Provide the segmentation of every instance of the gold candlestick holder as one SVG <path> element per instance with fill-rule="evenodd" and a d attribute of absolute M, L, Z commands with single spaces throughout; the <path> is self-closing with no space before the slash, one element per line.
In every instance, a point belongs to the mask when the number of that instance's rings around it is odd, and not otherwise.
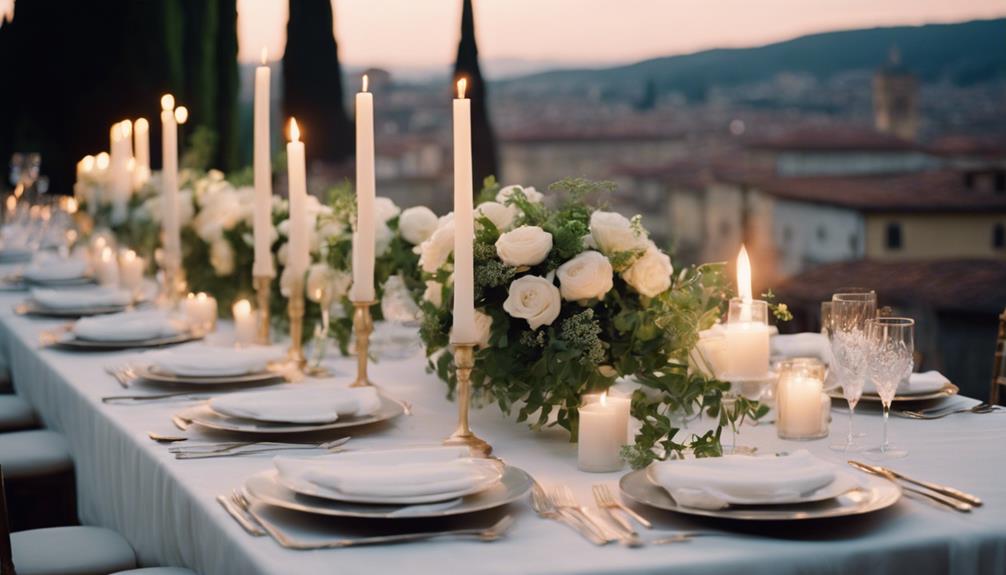
<path fill-rule="evenodd" d="M 370 337 L 373 331 L 373 322 L 370 309 L 377 301 L 368 301 L 358 302 L 354 301 L 354 315 L 353 322 L 355 341 L 355 349 L 357 357 L 357 377 L 350 387 L 365 387 L 374 385 L 370 382 L 368 375 L 369 349 Z"/>
<path fill-rule="evenodd" d="M 290 347 L 288 351 L 288 358 L 301 370 L 305 367 L 306 359 L 303 348 L 303 319 L 305 314 L 304 279 L 301 275 L 290 282 L 290 295 L 288 301 L 288 314 L 290 322 Z"/>
<path fill-rule="evenodd" d="M 471 374 L 474 364 L 475 344 L 454 344 L 454 355 L 457 377 L 458 424 L 454 432 L 442 443 L 447 446 L 467 446 L 473 456 L 488 457 L 492 451 L 492 446 L 472 432 L 469 423 L 469 417 L 471 398 Z"/>
<path fill-rule="evenodd" d="M 256 294 L 256 298 L 258 311 L 258 319 L 257 340 L 260 345 L 270 345 L 270 297 L 272 277 L 267 275 L 256 275 L 253 279 L 253 283 Z"/>
<path fill-rule="evenodd" d="M 186 288 L 186 282 L 184 272 L 178 263 L 165 262 L 168 264 L 163 267 L 163 275 L 164 281 L 162 297 L 170 309 L 175 309 L 178 305 Z"/>

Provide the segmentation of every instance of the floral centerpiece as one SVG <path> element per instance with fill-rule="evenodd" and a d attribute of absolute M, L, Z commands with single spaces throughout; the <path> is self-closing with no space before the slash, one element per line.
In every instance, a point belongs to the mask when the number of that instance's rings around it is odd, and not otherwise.
<path fill-rule="evenodd" d="M 632 377 L 640 386 L 632 398 L 632 413 L 644 425 L 626 454 L 634 466 L 690 448 L 697 455 L 719 454 L 721 426 L 743 416 L 756 416 L 764 409 L 742 398 L 736 410 L 721 410 L 720 399 L 729 386 L 692 367 L 689 357 L 702 331 L 715 323 L 723 314 L 731 293 L 721 264 L 692 266 L 675 273 L 670 257 L 652 241 L 638 216 L 632 219 L 591 206 L 584 198 L 611 191 L 613 185 L 568 178 L 549 187 L 558 196 L 555 209 L 545 205 L 543 194 L 530 187 L 510 186 L 499 189 L 490 180 L 476 211 L 476 234 L 474 246 L 476 321 L 481 333 L 472 380 L 476 395 L 537 428 L 558 424 L 577 438 L 577 410 L 585 393 L 607 389 L 621 377 Z M 420 247 L 419 263 L 426 286 L 422 304 L 424 319 L 421 332 L 433 370 L 454 389 L 453 355 L 447 352 L 451 324 L 453 220 L 449 214 Z M 702 411 L 717 419 L 720 426 L 706 434 L 680 438 L 676 419 Z"/>

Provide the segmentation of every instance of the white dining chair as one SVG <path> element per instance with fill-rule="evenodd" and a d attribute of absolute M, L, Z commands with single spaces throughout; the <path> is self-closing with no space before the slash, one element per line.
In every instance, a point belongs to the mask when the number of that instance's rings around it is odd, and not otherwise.
<path fill-rule="evenodd" d="M 37 420 L 35 412 L 29 403 L 22 398 L 16 395 L 0 395 L 0 432 L 6 432 L 31 428 L 37 426 Z"/>

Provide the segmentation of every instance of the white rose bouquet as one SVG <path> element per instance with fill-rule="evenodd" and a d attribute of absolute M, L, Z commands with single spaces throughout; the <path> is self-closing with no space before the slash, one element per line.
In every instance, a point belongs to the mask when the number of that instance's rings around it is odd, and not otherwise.
<path fill-rule="evenodd" d="M 496 401 L 506 413 L 516 410 L 518 421 L 529 420 L 534 428 L 558 424 L 577 437 L 577 410 L 585 393 L 605 390 L 620 377 L 633 377 L 642 387 L 633 397 L 633 414 L 644 426 L 626 453 L 636 465 L 689 448 L 699 455 L 719 454 L 719 429 L 683 440 L 671 423 L 671 414 L 693 414 L 703 409 L 725 424 L 746 414 L 756 416 L 761 409 L 745 401 L 735 413 L 720 413 L 720 396 L 729 387 L 689 367 L 689 354 L 701 330 L 710 327 L 722 314 L 730 295 L 721 264 L 690 267 L 675 274 L 670 257 L 651 241 L 639 218 L 629 219 L 617 213 L 598 210 L 582 198 L 611 190 L 611 184 L 569 178 L 551 186 L 549 191 L 564 196 L 555 208 L 546 207 L 543 195 L 532 188 L 509 186 L 497 191 L 491 179 L 476 210 L 475 267 L 476 323 L 482 330 L 472 384 L 483 400 Z M 425 316 L 421 331 L 432 369 L 454 389 L 453 355 L 447 352 L 451 327 L 453 219 L 446 216 L 417 251 L 425 289 L 421 305 Z"/>

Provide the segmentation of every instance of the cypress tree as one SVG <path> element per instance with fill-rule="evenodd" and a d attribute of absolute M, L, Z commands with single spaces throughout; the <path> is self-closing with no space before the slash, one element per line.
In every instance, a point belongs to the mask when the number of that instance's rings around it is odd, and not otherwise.
<path fill-rule="evenodd" d="M 283 100 L 286 117 L 296 117 L 304 135 L 310 159 L 337 163 L 353 155 L 355 144 L 354 132 L 344 108 L 341 72 L 338 56 L 338 49 L 333 30 L 333 16 L 331 0 L 290 0 L 286 50 L 283 59 Z"/>
<path fill-rule="evenodd" d="M 493 175 L 501 179 L 498 169 L 495 139 L 488 114 L 486 86 L 480 71 L 475 33 L 473 8 L 471 0 L 463 0 L 461 24 L 461 34 L 454 71 L 454 82 L 463 77 L 467 79 L 467 97 L 471 99 L 473 165 L 474 189 L 477 195 L 481 189 L 484 178 Z"/>

